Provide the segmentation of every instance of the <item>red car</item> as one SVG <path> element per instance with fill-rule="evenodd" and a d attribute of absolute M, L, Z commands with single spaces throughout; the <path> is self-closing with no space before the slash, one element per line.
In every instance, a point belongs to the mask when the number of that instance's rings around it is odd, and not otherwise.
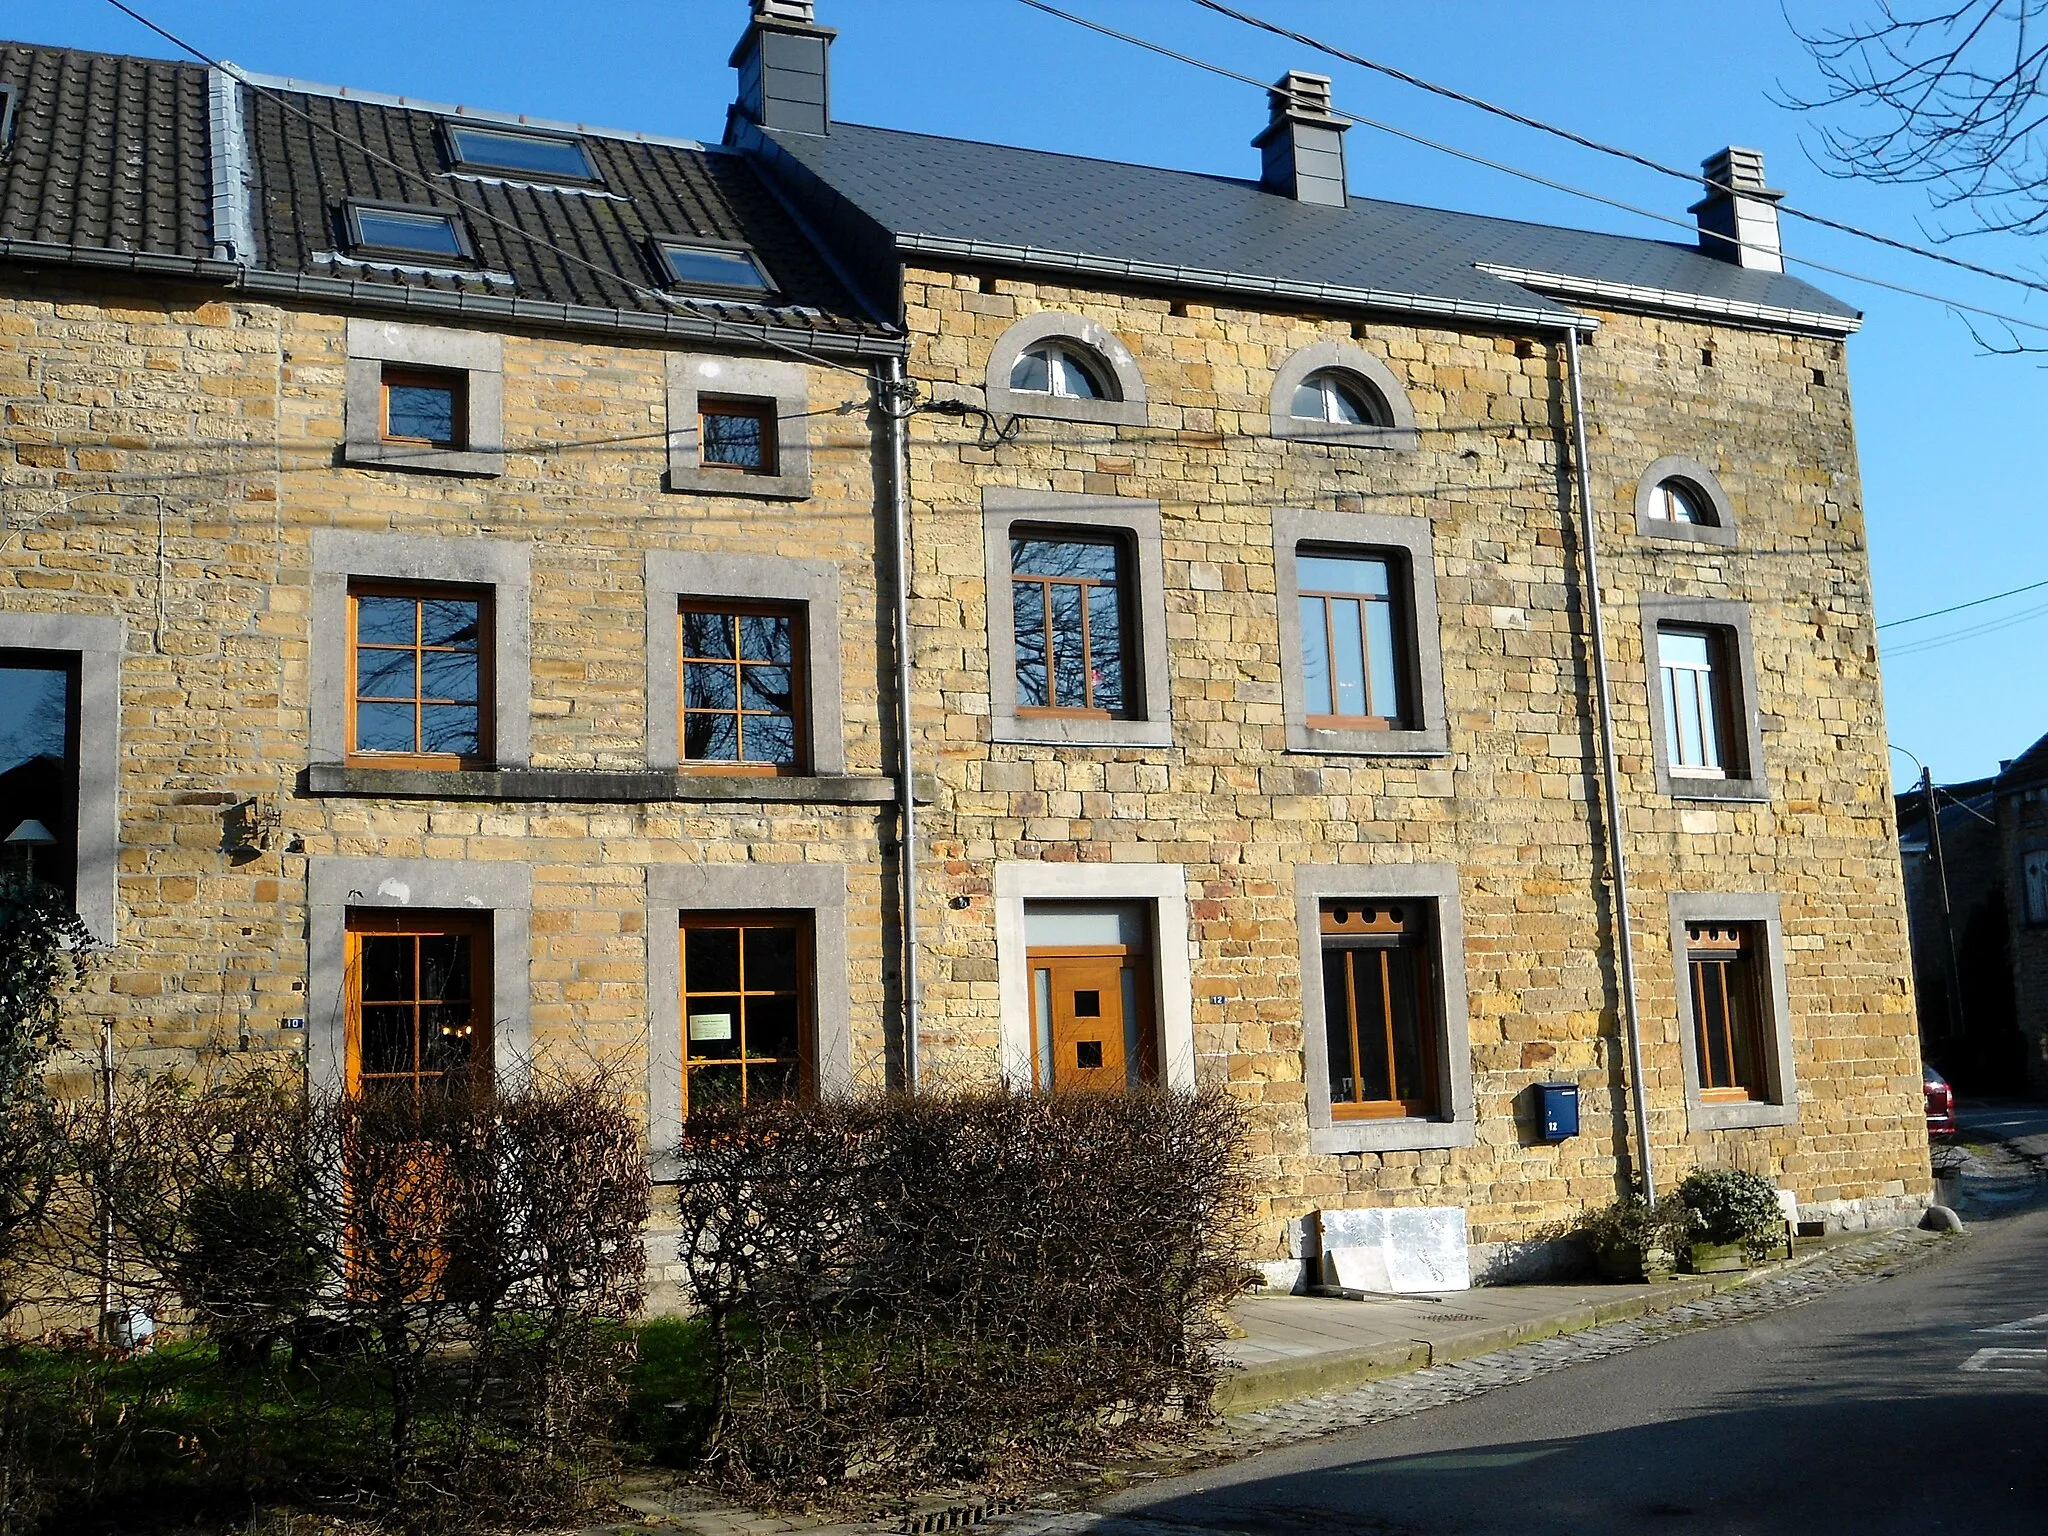
<path fill-rule="evenodd" d="M 1952 1087 L 1933 1067 L 1923 1064 L 1923 1083 L 1926 1107 L 1928 1138 L 1934 1142 L 1953 1142 L 1957 1136 L 1956 1099 Z"/>

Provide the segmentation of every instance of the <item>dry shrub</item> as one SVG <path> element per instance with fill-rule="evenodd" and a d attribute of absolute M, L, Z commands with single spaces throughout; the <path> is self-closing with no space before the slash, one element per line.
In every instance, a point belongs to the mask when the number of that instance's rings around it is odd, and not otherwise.
<path fill-rule="evenodd" d="M 1246 1210 L 1242 1110 L 1223 1093 L 1041 1096 L 986 1090 L 693 1114 L 680 1147 L 682 1251 L 717 1354 L 717 1394 L 703 1444 L 708 1463 L 730 1483 L 786 1498 L 852 1483 L 878 1493 L 969 1476 L 1011 1480 L 1206 1411 L 1215 1384 L 1220 1308 L 1245 1282 L 1239 1254 Z"/>
<path fill-rule="evenodd" d="M 95 1522 L 136 1529 L 280 1502 L 423 1532 L 551 1523 L 582 1508 L 594 1477 L 611 1471 L 641 1296 L 648 1183 L 636 1122 L 606 1081 L 531 1081 L 509 1089 L 385 1096 L 309 1106 L 298 1086 L 253 1073 L 206 1083 L 162 1078 L 127 1087 L 112 1123 L 84 1136 L 74 1162 L 90 1208 L 103 1199 L 114 1217 L 124 1303 L 152 1298 L 164 1347 L 146 1355 L 51 1344 L 18 1350 L 14 1381 L 35 1387 L 42 1420 L 70 1426 L 38 1450 L 38 1503 L 51 1528 Z"/>

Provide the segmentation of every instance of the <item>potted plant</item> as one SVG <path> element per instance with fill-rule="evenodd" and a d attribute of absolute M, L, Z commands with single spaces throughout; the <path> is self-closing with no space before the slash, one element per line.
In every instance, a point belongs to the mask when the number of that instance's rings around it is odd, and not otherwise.
<path fill-rule="evenodd" d="M 1575 1230 L 1589 1245 L 1601 1277 L 1622 1282 L 1669 1280 L 1685 1244 L 1687 1214 L 1670 1196 L 1654 1205 L 1633 1191 L 1609 1205 L 1584 1216 Z"/>
<path fill-rule="evenodd" d="M 1688 1269 L 1699 1274 L 1740 1271 L 1783 1252 L 1786 1236 L 1785 1218 L 1772 1183 L 1759 1175 L 1735 1170 L 1696 1170 L 1680 1183 L 1676 1197 L 1689 1216 Z"/>

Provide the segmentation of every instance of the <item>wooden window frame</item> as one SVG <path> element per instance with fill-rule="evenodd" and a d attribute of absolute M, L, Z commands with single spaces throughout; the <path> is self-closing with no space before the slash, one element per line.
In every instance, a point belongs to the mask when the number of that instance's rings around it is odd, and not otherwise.
<path fill-rule="evenodd" d="M 811 772 L 810 692 L 808 615 L 805 605 L 764 601 L 735 601 L 696 599 L 680 597 L 677 608 L 677 763 L 683 772 L 761 776 L 804 776 Z M 733 618 L 761 616 L 785 619 L 791 626 L 791 710 L 795 750 L 790 764 L 750 763 L 743 760 L 695 759 L 687 756 L 688 724 L 690 715 L 730 716 L 736 722 L 736 738 L 744 752 L 744 717 L 771 713 L 744 709 L 744 668 L 771 664 L 743 662 L 735 637 L 733 665 L 736 672 L 735 707 L 730 711 L 689 708 L 685 680 L 689 666 L 714 664 L 687 657 L 681 630 L 686 615 L 694 612 Z"/>
<path fill-rule="evenodd" d="M 1081 533 L 1065 528 L 1035 528 L 1021 523 L 1010 530 L 1011 610 L 1014 615 L 1017 587 L 1025 585 L 1039 586 L 1044 639 L 1047 697 L 1054 697 L 1053 670 L 1052 587 L 1062 585 L 1081 589 L 1081 655 L 1089 657 L 1090 588 L 1107 588 L 1115 592 L 1119 616 L 1119 659 L 1125 703 L 1120 711 L 1112 711 L 1098 706 L 1016 705 L 1018 718 L 1054 718 L 1121 721 L 1137 719 L 1130 698 L 1139 660 L 1132 629 L 1139 619 L 1132 598 L 1132 553 L 1126 540 L 1115 533 Z M 1117 576 L 1109 582 L 1087 577 L 1020 575 L 1015 571 L 1016 545 L 1021 542 L 1050 542 L 1110 547 L 1116 554 Z M 1011 666 L 1014 673 L 1019 666 L 1021 651 L 1013 625 Z M 1096 690 L 1091 666 L 1085 675 L 1085 696 L 1092 700 Z"/>
<path fill-rule="evenodd" d="M 1295 596 L 1297 607 L 1304 598 L 1320 602 L 1326 648 L 1331 661 L 1331 694 L 1335 703 L 1335 663 L 1338 650 L 1331 605 L 1338 601 L 1358 602 L 1361 612 L 1361 661 L 1366 688 L 1370 692 L 1372 672 L 1371 632 L 1366 622 L 1366 605 L 1376 603 L 1386 607 L 1394 653 L 1391 660 L 1398 705 L 1406 706 L 1414 689 L 1409 668 L 1410 650 L 1402 641 L 1409 633 L 1410 607 L 1401 599 L 1405 584 L 1405 565 L 1397 553 L 1375 549 L 1338 550 L 1304 544 L 1297 552 L 1297 571 L 1302 557 L 1377 562 L 1386 568 L 1388 592 L 1384 598 L 1356 592 L 1335 592 L 1298 586 Z M 1411 707 L 1396 715 L 1304 714 L 1304 720 L 1310 729 L 1339 730 L 1397 731 L 1410 729 Z M 1304 625 L 1302 665 L 1306 679 L 1307 639 Z"/>
<path fill-rule="evenodd" d="M 344 1086 L 350 1097 L 362 1092 L 363 938 L 379 936 L 423 937 L 462 936 L 470 939 L 470 984 L 473 1021 L 472 1076 L 478 1087 L 488 1085 L 495 1076 L 492 921 L 491 914 L 393 909 L 350 909 L 345 920 L 344 987 Z M 418 1071 L 419 1050 L 418 1021 L 415 1013 L 414 1070 L 410 1077 L 417 1095 L 426 1076 Z M 389 1081 L 403 1080 L 401 1074 L 379 1074 Z M 417 995 L 410 1005 L 417 1010 L 422 1004 Z M 446 1074 L 431 1074 L 437 1080 Z"/>
<path fill-rule="evenodd" d="M 1759 953 L 1764 941 L 1760 925 L 1752 922 L 1699 920 L 1687 924 L 1687 984 L 1692 994 L 1695 1064 L 1699 1078 L 1698 1098 L 1704 1104 L 1770 1102 L 1770 1010 Z M 1746 1032 L 1755 1083 L 1714 1083 L 1707 1003 L 1710 972 L 1721 993 L 1721 1043 L 1732 1071 L 1736 1059 L 1736 1019 L 1729 973 L 1740 967 L 1738 990 L 1748 995 Z"/>
<path fill-rule="evenodd" d="M 698 461 L 702 470 L 771 480 L 781 475 L 781 458 L 779 409 L 776 400 L 701 394 L 698 398 Z M 709 457 L 708 419 L 714 416 L 753 420 L 760 427 L 763 462 L 758 468 L 734 464 Z"/>
<path fill-rule="evenodd" d="M 738 989 L 705 992 L 700 997 L 739 997 L 740 1055 L 727 1058 L 704 1058 L 703 1066 L 773 1064 L 787 1058 L 747 1056 L 745 1040 L 746 998 L 774 994 L 758 989 L 750 994 L 746 987 L 744 931 L 748 929 L 778 928 L 797 933 L 799 1022 L 797 1049 L 797 1095 L 801 1100 L 815 1097 L 817 1089 L 816 924 L 812 912 L 778 909 L 755 909 L 734 911 L 686 910 L 679 913 L 677 943 L 681 1049 L 680 1064 L 681 1116 L 686 1124 L 690 1113 L 692 1062 L 689 1034 L 691 1002 L 687 938 L 692 929 L 732 929 L 740 931 Z M 746 1107 L 748 1074 L 741 1071 L 741 1109 Z"/>
<path fill-rule="evenodd" d="M 345 761 L 349 766 L 429 770 L 465 770 L 488 766 L 495 761 L 493 731 L 495 712 L 495 591 L 487 587 L 351 578 L 346 589 L 347 630 L 345 664 Z M 452 597 L 479 603 L 478 629 L 477 752 L 471 757 L 458 754 L 365 752 L 358 749 L 358 599 L 365 596 L 403 597 L 423 602 Z M 417 710 L 422 699 L 416 694 L 413 701 L 416 713 L 415 743 L 418 739 Z M 423 648 L 416 645 L 413 653 L 418 656 Z M 415 665 L 416 688 L 420 669 Z"/>
<path fill-rule="evenodd" d="M 1335 1091 L 1341 1065 L 1333 1059 L 1328 1064 L 1332 1121 L 1427 1119 L 1439 1115 L 1441 1055 L 1438 1037 L 1441 1027 L 1435 1002 L 1436 974 L 1427 908 L 1423 903 L 1366 898 L 1331 898 L 1318 903 L 1319 959 L 1334 950 L 1344 953 L 1347 982 L 1342 1003 L 1351 1055 L 1349 1076 L 1354 1085 L 1362 1085 L 1361 1021 L 1356 1014 L 1356 990 L 1350 981 L 1359 955 L 1379 956 L 1384 1016 L 1379 1022 L 1386 1041 L 1390 1086 L 1395 1096 L 1385 1100 L 1339 1099 Z M 1390 956 L 1404 955 L 1412 968 L 1411 989 L 1415 1000 L 1422 1092 L 1406 1095 L 1398 1079 Z M 1338 909 L 1361 909 L 1370 916 L 1355 928 L 1332 920 Z M 1323 1029 L 1328 1036 L 1327 1010 L 1338 1004 L 1325 987 Z"/>
<path fill-rule="evenodd" d="M 384 444 L 411 446 L 450 452 L 466 452 L 469 444 L 469 376 L 466 370 L 437 368 L 387 362 L 381 365 L 379 380 L 379 441 Z M 394 434 L 390 428 L 391 391 L 395 387 L 416 387 L 448 390 L 452 397 L 451 437 L 445 441 L 409 435 Z"/>

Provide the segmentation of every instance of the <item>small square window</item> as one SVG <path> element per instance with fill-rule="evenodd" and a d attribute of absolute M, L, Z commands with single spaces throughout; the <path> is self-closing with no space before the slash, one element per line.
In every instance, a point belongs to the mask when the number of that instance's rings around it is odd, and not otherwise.
<path fill-rule="evenodd" d="M 812 1080 L 811 922 L 804 914 L 687 913 L 681 917 L 681 980 L 683 1027 L 682 1115 L 708 1107 L 795 1098 L 809 1093 Z"/>
<path fill-rule="evenodd" d="M 776 407 L 773 401 L 732 400 L 700 396 L 700 461 L 703 467 L 733 469 L 751 475 L 774 476 L 778 473 Z"/>
<path fill-rule="evenodd" d="M 1079 537 L 1063 530 L 1022 531 L 1011 539 L 1012 592 L 1018 713 L 1023 714 L 1066 714 L 1112 718 L 1131 718 L 1128 682 L 1131 642 L 1126 551 L 1120 539 Z"/>
<path fill-rule="evenodd" d="M 13 133 L 17 95 L 15 89 L 10 86 L 0 85 L 0 150 L 4 150 L 11 142 Z"/>
<path fill-rule="evenodd" d="M 747 604 L 685 602 L 680 608 L 680 755 L 686 764 L 735 772 L 794 773 L 804 771 L 807 706 L 803 663 L 806 650 L 801 613 L 786 608 Z"/>
<path fill-rule="evenodd" d="M 584 145 L 576 137 L 448 122 L 444 127 L 452 159 L 462 168 L 538 176 L 555 180 L 589 182 L 598 178 Z"/>
<path fill-rule="evenodd" d="M 418 1097 L 488 1083 L 492 1066 L 490 973 L 491 921 L 482 915 L 355 911 L 347 916 L 345 1055 L 346 1087 L 351 1094 Z"/>
<path fill-rule="evenodd" d="M 454 215 L 437 210 L 377 205 L 351 201 L 345 206 L 350 246 L 360 250 L 469 263 L 474 257 L 468 238 Z"/>
<path fill-rule="evenodd" d="M 387 364 L 382 371 L 382 440 L 387 443 L 412 444 L 438 449 L 461 450 L 467 446 L 467 375 L 463 371 L 423 369 Z"/>
<path fill-rule="evenodd" d="M 666 277 L 675 284 L 687 287 L 726 291 L 738 295 L 759 295 L 773 292 L 775 287 L 754 255 L 742 247 L 723 245 L 708 245 L 657 239 L 654 244 Z"/>
<path fill-rule="evenodd" d="M 491 755 L 491 597 L 475 589 L 360 582 L 349 585 L 349 622 L 347 760 L 358 765 L 427 768 L 460 768 L 483 764 Z"/>

